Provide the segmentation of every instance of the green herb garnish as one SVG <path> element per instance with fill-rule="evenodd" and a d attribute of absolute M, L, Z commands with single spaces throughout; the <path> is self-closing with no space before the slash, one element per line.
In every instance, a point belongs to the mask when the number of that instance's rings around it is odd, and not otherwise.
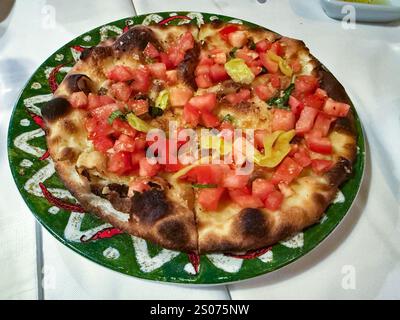
<path fill-rule="evenodd" d="M 268 103 L 268 104 L 273 106 L 276 108 L 281 109 L 285 109 L 290 110 L 290 108 L 288 105 L 289 98 L 295 87 L 296 86 L 292 83 L 288 88 L 284 90 L 282 94 L 278 97 L 272 98 L 266 102 Z"/>
<path fill-rule="evenodd" d="M 214 184 L 193 184 L 192 186 L 195 188 L 203 189 L 210 188 L 217 188 L 218 186 Z"/>
<path fill-rule="evenodd" d="M 231 58 L 235 58 L 236 54 L 236 53 L 238 49 L 239 48 L 235 47 L 229 52 L 229 55 Z"/>
<path fill-rule="evenodd" d="M 222 122 L 227 122 L 234 123 L 235 119 L 234 118 L 231 114 L 227 114 L 222 118 Z"/>
<path fill-rule="evenodd" d="M 152 106 L 150 107 L 149 108 L 149 113 L 151 117 L 155 118 L 163 115 L 164 111 L 165 110 L 161 110 L 163 109 L 156 107 Z"/>
<path fill-rule="evenodd" d="M 108 123 L 111 125 L 115 119 L 119 118 L 121 119 L 125 119 L 125 115 L 119 110 L 115 110 L 117 111 L 112 112 L 109 117 L 108 119 Z"/>

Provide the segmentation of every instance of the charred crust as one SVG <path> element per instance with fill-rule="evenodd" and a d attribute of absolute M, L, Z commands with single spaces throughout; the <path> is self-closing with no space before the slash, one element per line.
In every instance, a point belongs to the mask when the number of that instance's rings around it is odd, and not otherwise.
<path fill-rule="evenodd" d="M 110 184 L 109 183 L 108 188 L 112 191 L 116 192 L 122 197 L 127 197 L 128 195 L 129 187 L 126 185 L 114 183 Z"/>
<path fill-rule="evenodd" d="M 60 158 L 57 160 L 62 161 L 70 160 L 68 161 L 74 161 L 77 159 L 78 155 L 78 154 L 75 149 L 68 147 L 66 147 L 62 149 L 60 153 Z"/>
<path fill-rule="evenodd" d="M 355 136 L 356 134 L 355 122 L 353 113 L 349 111 L 349 114 L 345 117 L 339 117 L 335 122 L 333 126 L 333 130 L 339 132 L 341 132 Z"/>
<path fill-rule="evenodd" d="M 193 48 L 187 51 L 184 57 L 184 60 L 179 64 L 177 68 L 178 72 L 178 76 L 186 83 L 192 87 L 193 89 L 197 89 L 197 85 L 195 79 L 195 70 L 197 66 L 199 60 L 200 50 L 200 45 L 196 42 Z"/>
<path fill-rule="evenodd" d="M 130 29 L 118 38 L 114 43 L 113 48 L 119 51 L 125 52 L 130 51 L 136 49 L 143 51 L 146 47 L 148 43 L 153 44 L 156 48 L 160 50 L 161 46 L 155 36 L 153 32 L 149 27 L 141 26 L 135 26 Z"/>
<path fill-rule="evenodd" d="M 169 220 L 161 222 L 160 227 L 159 225 L 158 229 L 160 236 L 169 242 L 176 244 L 184 244 L 188 242 L 190 238 L 189 234 L 185 225 L 183 222 L 173 219 L 175 220 Z"/>
<path fill-rule="evenodd" d="M 152 189 L 141 193 L 137 193 L 133 196 L 132 201 L 131 214 L 136 215 L 139 219 L 145 223 L 149 224 L 153 224 L 160 219 L 168 215 L 170 211 L 170 206 L 166 199 L 165 194 L 163 191 L 156 189 Z"/>
<path fill-rule="evenodd" d="M 333 75 L 333 74 L 326 69 L 323 65 L 321 65 L 318 71 L 318 75 L 320 79 L 321 88 L 324 89 L 331 98 L 337 101 L 349 104 L 351 104 L 351 102 L 344 88 L 340 83 Z"/>
<path fill-rule="evenodd" d="M 91 91 L 91 79 L 87 76 L 83 74 L 71 74 L 65 79 L 66 85 L 68 89 L 71 93 L 82 91 L 86 94 L 89 94 Z"/>
<path fill-rule="evenodd" d="M 351 175 L 352 171 L 352 165 L 351 161 L 341 156 L 333 168 L 329 171 L 326 174 L 328 178 L 330 186 L 337 187 L 339 186 Z"/>
<path fill-rule="evenodd" d="M 89 57 L 91 57 L 96 60 L 100 60 L 104 59 L 113 55 L 113 51 L 112 47 L 108 46 L 96 46 L 98 47 L 94 47 L 86 49 L 81 53 L 80 60 L 86 61 Z"/>
<path fill-rule="evenodd" d="M 258 238 L 261 239 L 267 237 L 267 224 L 263 213 L 257 209 L 247 208 L 240 211 L 239 216 L 239 222 L 241 233 L 246 237 Z"/>
<path fill-rule="evenodd" d="M 78 129 L 74 122 L 70 120 L 64 120 L 63 123 L 63 127 L 66 132 L 70 134 L 72 134 L 78 131 Z"/>
<path fill-rule="evenodd" d="M 53 121 L 58 119 L 66 115 L 70 112 L 71 108 L 71 106 L 69 102 L 66 98 L 60 97 L 58 97 L 53 99 L 47 103 L 41 108 L 41 112 L 44 119 L 48 121 Z"/>

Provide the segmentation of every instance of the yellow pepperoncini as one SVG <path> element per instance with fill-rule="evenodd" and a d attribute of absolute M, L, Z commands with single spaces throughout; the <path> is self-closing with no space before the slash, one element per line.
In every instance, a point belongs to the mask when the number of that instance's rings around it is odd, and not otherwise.
<path fill-rule="evenodd" d="M 203 149 L 211 149 L 218 150 L 220 155 L 224 156 L 232 152 L 233 148 L 233 145 L 222 138 L 224 137 L 219 136 L 205 135 L 207 136 L 202 136 L 200 140 L 200 147 Z"/>
<path fill-rule="evenodd" d="M 254 156 L 254 161 L 257 165 L 265 167 L 272 168 L 276 167 L 287 155 L 291 149 L 290 142 L 296 134 L 295 130 L 284 132 L 286 131 L 276 131 L 271 134 L 264 139 L 264 154 L 256 150 Z"/>
<path fill-rule="evenodd" d="M 130 114 L 127 114 L 126 118 L 130 126 L 137 130 L 138 131 L 143 132 L 147 132 L 154 128 L 151 127 L 151 126 L 144 121 L 138 117 L 133 113 L 128 113 Z"/>
<path fill-rule="evenodd" d="M 156 107 L 161 109 L 162 110 L 166 110 L 168 106 L 169 96 L 169 91 L 167 90 L 162 90 L 159 94 L 155 102 L 155 105 Z"/>
<path fill-rule="evenodd" d="M 244 60 L 239 58 L 235 58 L 225 63 L 225 68 L 228 74 L 232 79 L 234 81 L 238 83 L 247 84 L 251 84 L 252 82 L 255 78 L 255 76 L 251 70 L 246 64 Z"/>
<path fill-rule="evenodd" d="M 282 73 L 287 76 L 290 77 L 293 75 L 293 71 L 292 69 L 283 58 L 277 55 L 273 52 L 272 51 L 268 51 L 268 58 L 275 62 L 277 62 Z"/>
<path fill-rule="evenodd" d="M 180 178 L 185 175 L 191 170 L 196 167 L 201 165 L 208 164 L 211 162 L 212 158 L 210 157 L 204 157 L 192 163 L 192 164 L 185 167 L 172 175 L 171 178 L 173 181 L 177 181 Z"/>

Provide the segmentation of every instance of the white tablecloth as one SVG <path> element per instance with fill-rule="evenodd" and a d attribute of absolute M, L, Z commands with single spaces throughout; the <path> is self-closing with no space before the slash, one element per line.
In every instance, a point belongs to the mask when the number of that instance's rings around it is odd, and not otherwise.
<path fill-rule="evenodd" d="M 343 29 L 341 22 L 329 19 L 323 12 L 317 0 L 268 0 L 263 5 L 254 0 L 223 0 L 213 1 L 175 0 L 163 1 L 133 0 L 137 14 L 161 11 L 175 11 L 184 10 L 220 13 L 248 20 L 265 26 L 283 34 L 304 40 L 314 54 L 330 68 L 345 86 L 354 102 L 364 125 L 369 147 L 365 179 L 355 205 L 335 232 L 316 249 L 296 262 L 274 273 L 249 281 L 227 286 L 200 288 L 160 284 L 127 277 L 101 267 L 67 249 L 43 230 L 43 249 L 36 236 L 34 220 L 15 187 L 8 169 L 5 140 L 8 120 L 19 91 L 38 65 L 53 51 L 74 37 L 98 25 L 135 14 L 130 0 L 106 1 L 67 1 L 21 0 L 16 2 L 11 14 L 6 21 L 0 23 L 0 113 L 1 146 L 0 197 L 0 261 L 3 271 L 0 275 L 0 298 L 23 298 L 70 299 L 74 298 L 101 299 L 119 298 L 200 299 L 232 299 L 319 298 L 400 298 L 400 248 L 399 196 L 400 166 L 396 160 L 400 155 L 400 90 L 400 28 L 398 23 L 383 26 L 358 24 L 355 29 Z M 45 265 L 44 272 L 53 280 L 42 289 L 37 283 L 37 260 Z M 44 28 L 46 14 L 55 7 L 56 19 L 55 28 Z M 349 285 L 349 273 L 353 278 Z"/>

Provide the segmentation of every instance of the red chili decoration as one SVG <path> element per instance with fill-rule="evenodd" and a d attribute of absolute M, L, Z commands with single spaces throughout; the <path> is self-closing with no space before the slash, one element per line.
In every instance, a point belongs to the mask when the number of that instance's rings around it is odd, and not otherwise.
<path fill-rule="evenodd" d="M 84 235 L 80 238 L 81 242 L 87 242 L 101 239 L 105 239 L 110 238 L 116 235 L 124 233 L 121 230 L 116 228 L 111 227 L 102 230 L 98 232 L 88 239 L 86 239 Z"/>
<path fill-rule="evenodd" d="M 84 47 L 77 45 L 71 47 L 73 48 L 73 49 L 79 52 L 82 52 L 86 49 Z"/>
<path fill-rule="evenodd" d="M 65 64 L 61 64 L 57 66 L 52 70 L 52 71 L 49 76 L 48 82 L 51 90 L 53 93 L 57 90 L 58 86 L 57 79 L 56 81 L 56 76 L 57 74 L 64 65 Z"/>
<path fill-rule="evenodd" d="M 196 275 L 199 271 L 200 261 L 200 256 L 196 253 L 188 253 L 188 257 L 190 262 L 193 266 L 196 273 Z"/>
<path fill-rule="evenodd" d="M 171 21 L 177 19 L 191 20 L 192 19 L 186 16 L 178 15 L 174 16 L 172 16 L 165 19 L 158 23 L 161 25 L 165 25 L 169 23 Z"/>
<path fill-rule="evenodd" d="M 84 213 L 85 209 L 81 206 L 82 205 L 69 203 L 59 199 L 52 195 L 43 183 L 39 183 L 39 186 L 44 196 L 48 202 L 61 209 L 62 209 L 70 211 Z"/>
<path fill-rule="evenodd" d="M 127 32 L 130 28 L 130 24 L 129 26 L 127 23 L 123 29 L 123 33 Z"/>
<path fill-rule="evenodd" d="M 35 123 L 43 129 L 45 129 L 45 123 L 43 118 L 42 117 L 32 113 L 30 113 L 30 115 Z"/>
<path fill-rule="evenodd" d="M 239 255 L 227 253 L 224 255 L 240 259 L 249 260 L 257 258 L 261 256 L 266 253 L 272 249 L 272 247 L 266 247 L 268 248 L 264 248 L 256 250 L 249 251 L 245 254 L 243 255 Z"/>
<path fill-rule="evenodd" d="M 49 150 L 45 150 L 47 151 L 38 159 L 42 161 L 47 159 L 48 157 L 49 159 L 50 154 Z"/>

